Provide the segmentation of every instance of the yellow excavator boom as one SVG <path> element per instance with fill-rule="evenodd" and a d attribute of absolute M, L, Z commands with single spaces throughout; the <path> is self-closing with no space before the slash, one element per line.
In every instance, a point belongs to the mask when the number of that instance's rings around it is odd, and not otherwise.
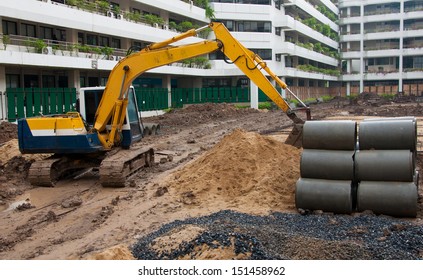
<path fill-rule="evenodd" d="M 119 136 L 124 121 L 127 103 L 127 93 L 130 86 L 134 79 L 146 71 L 150 69 L 166 65 L 182 60 L 214 52 L 220 50 L 280 108 L 297 124 L 301 124 L 304 122 L 296 116 L 287 103 L 272 84 L 262 72 L 263 69 L 282 89 L 287 89 L 287 85 L 281 80 L 269 69 L 267 65 L 258 55 L 244 47 L 239 41 L 232 36 L 225 26 L 221 23 L 213 22 L 203 28 L 211 28 L 215 35 L 216 40 L 207 40 L 197 43 L 183 45 L 174 47 L 169 45 L 185 38 L 194 36 L 203 29 L 191 30 L 162 42 L 151 44 L 141 51 L 128 56 L 120 61 L 111 72 L 102 98 L 97 110 L 93 129 L 97 132 L 100 142 L 107 151 L 120 141 Z M 107 131 L 106 126 L 111 121 L 112 125 L 111 130 Z"/>

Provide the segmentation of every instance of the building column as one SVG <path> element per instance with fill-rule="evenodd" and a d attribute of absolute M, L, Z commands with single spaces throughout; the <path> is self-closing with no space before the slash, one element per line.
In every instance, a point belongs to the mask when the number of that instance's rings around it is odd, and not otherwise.
<path fill-rule="evenodd" d="M 351 82 L 347 82 L 346 85 L 346 96 L 350 96 L 351 94 Z"/>
<path fill-rule="evenodd" d="M 404 18 L 404 1 L 401 1 L 400 4 L 400 16 L 401 14 L 400 23 L 400 36 L 399 41 L 400 45 L 399 48 L 400 52 L 399 57 L 399 71 L 398 76 L 399 80 L 398 83 L 398 92 L 402 92 L 404 91 L 403 88 L 403 42 Z"/>
<path fill-rule="evenodd" d="M 80 70 L 76 69 L 78 70 L 70 70 L 68 71 L 69 75 L 69 87 L 75 87 L 78 92 L 81 86 L 80 83 Z"/>
<path fill-rule="evenodd" d="M 164 79 L 164 82 L 166 87 L 168 91 L 168 107 L 170 108 L 172 107 L 172 103 L 171 86 L 171 75 L 166 75 Z"/>
<path fill-rule="evenodd" d="M 6 110 L 6 100 L 5 96 L 6 86 L 6 79 L 5 66 L 1 66 L 0 64 L 0 118 L 1 120 L 5 120 L 7 116 L 6 115 L 7 111 Z"/>
<path fill-rule="evenodd" d="M 250 107 L 256 109 L 258 109 L 258 86 L 256 85 L 251 81 L 250 82 Z"/>
<path fill-rule="evenodd" d="M 360 43 L 360 89 L 359 93 L 362 93 L 364 90 L 364 69 L 365 67 L 363 54 L 364 52 L 364 8 L 364 4 L 361 4 L 360 9 L 361 22 L 360 25 L 360 32 L 361 36 Z"/>

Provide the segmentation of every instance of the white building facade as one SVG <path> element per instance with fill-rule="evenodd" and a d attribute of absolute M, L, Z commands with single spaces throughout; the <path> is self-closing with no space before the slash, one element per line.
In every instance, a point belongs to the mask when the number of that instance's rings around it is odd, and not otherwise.
<path fill-rule="evenodd" d="M 423 0 L 398 0 L 394 1 L 378 0 L 367 0 L 363 1 L 355 0 L 339 0 L 340 20 L 340 46 L 343 63 L 343 74 L 341 78 L 348 93 L 374 92 L 383 93 L 393 93 L 402 92 L 408 95 L 422 95 L 423 87 Z"/>
<path fill-rule="evenodd" d="M 270 68 L 303 98 L 362 92 L 369 86 L 388 85 L 400 92 L 412 84 L 419 84 L 423 76 L 422 68 L 423 58 L 423 30 L 418 28 L 423 25 L 423 0 L 379 1 L 375 0 L 335 2 L 328 0 L 211 0 L 209 4 L 217 20 L 223 22 L 235 37 L 266 60 Z M 120 58 L 124 57 L 129 49 L 140 49 L 151 43 L 168 39 L 189 28 L 207 25 L 210 21 L 200 1 L 160 0 L 115 0 L 111 1 L 81 0 L 24 0 L 14 1 L 0 0 L 0 35 L 0 93 L 10 88 L 75 88 L 105 85 L 110 71 Z M 137 79 L 138 86 L 146 88 L 195 88 L 220 87 L 249 87 L 249 80 L 233 65 L 225 63 L 221 54 L 215 53 L 200 61 L 182 62 L 150 70 Z M 187 43 L 201 41 L 202 38 L 189 38 L 183 41 Z"/>

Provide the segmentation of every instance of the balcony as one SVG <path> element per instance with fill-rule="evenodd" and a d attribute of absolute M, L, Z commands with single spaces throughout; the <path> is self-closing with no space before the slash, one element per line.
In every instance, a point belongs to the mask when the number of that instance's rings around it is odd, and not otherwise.
<path fill-rule="evenodd" d="M 316 51 L 312 49 L 308 48 L 303 44 L 299 45 L 300 43 L 295 44 L 290 42 L 284 42 L 281 49 L 275 49 L 275 53 L 279 53 L 292 56 L 297 56 L 309 59 L 309 58 L 313 58 L 313 60 L 322 63 L 333 66 L 338 66 L 338 61 L 337 57 L 338 53 L 334 51 L 329 54 L 324 54 Z"/>
<path fill-rule="evenodd" d="M 340 79 L 336 76 L 323 74 L 324 73 L 317 73 L 307 72 L 296 68 L 290 67 L 286 67 L 284 75 L 286 77 L 291 77 L 309 79 L 323 80 L 330 81 L 337 81 Z"/>
<path fill-rule="evenodd" d="M 293 31 L 298 32 L 308 38 L 312 38 L 312 39 L 320 42 L 332 48 L 337 49 L 338 47 L 338 42 L 335 41 L 306 25 L 300 21 L 293 18 L 293 17 L 286 15 L 274 21 L 274 27 L 280 27 L 286 31 Z"/>

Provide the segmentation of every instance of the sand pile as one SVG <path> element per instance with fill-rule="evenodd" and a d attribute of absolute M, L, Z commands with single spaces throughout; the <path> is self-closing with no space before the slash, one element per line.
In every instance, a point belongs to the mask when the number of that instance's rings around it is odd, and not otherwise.
<path fill-rule="evenodd" d="M 12 139 L 16 139 L 17 137 L 17 125 L 12 123 L 6 122 L 0 122 L 0 144 L 8 141 Z"/>
<path fill-rule="evenodd" d="M 29 161 L 31 162 L 37 160 L 41 160 L 51 155 L 47 154 L 28 154 L 22 155 L 19 149 L 19 144 L 17 139 L 13 139 L 3 143 L 3 144 L 0 148 L 0 166 L 5 165 L 9 162 L 9 165 L 20 165 L 15 163 L 17 161 L 22 160 L 25 164 L 25 161 Z M 14 163 L 10 163 L 10 162 L 13 158 Z"/>
<path fill-rule="evenodd" d="M 265 213 L 272 211 L 295 209 L 294 195 L 296 182 L 299 177 L 300 150 L 294 147 L 285 144 L 270 137 L 262 136 L 256 133 L 236 129 L 233 133 L 227 136 L 210 150 L 195 161 L 172 175 L 172 179 L 168 182 L 166 187 L 180 197 L 183 204 L 188 205 L 204 207 L 211 209 L 231 209 L 249 213 Z"/>

